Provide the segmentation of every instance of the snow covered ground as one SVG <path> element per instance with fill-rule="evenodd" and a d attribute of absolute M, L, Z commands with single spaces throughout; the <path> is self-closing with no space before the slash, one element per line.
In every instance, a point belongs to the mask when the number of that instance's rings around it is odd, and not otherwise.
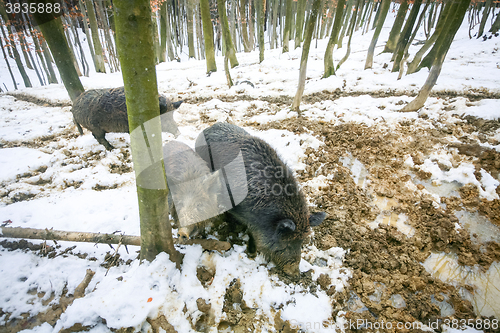
<path fill-rule="evenodd" d="M 139 265 L 136 247 L 119 248 L 122 264 L 107 269 L 101 266 L 110 250 L 106 245 L 60 242 L 56 257 L 44 257 L 32 251 L 19 249 L 12 251 L 0 247 L 0 326 L 15 318 L 30 317 L 45 312 L 73 292 L 90 268 L 95 273 L 82 298 L 76 299 L 61 315 L 24 332 L 56 332 L 80 324 L 92 332 L 103 332 L 124 327 L 145 331 L 152 325 L 145 320 L 163 315 L 178 333 L 194 331 L 193 326 L 204 314 L 196 303 L 200 298 L 211 304 L 211 323 L 218 324 L 227 319 L 223 310 L 226 290 L 237 278 L 247 307 L 255 310 L 255 329 L 263 332 L 275 330 L 277 317 L 309 332 L 337 332 L 349 327 L 342 311 L 332 318 L 333 303 L 324 289 L 313 291 L 299 284 L 287 284 L 268 271 L 271 266 L 259 255 L 256 259 L 248 258 L 244 246 L 236 245 L 227 253 L 205 252 L 198 246 L 183 247 L 184 263 L 180 272 L 164 253 L 153 262 Z M 139 235 L 139 216 L 127 134 L 108 134 L 107 139 L 118 149 L 108 152 L 88 132 L 78 137 L 69 108 L 36 105 L 6 94 L 0 94 L 0 197 L 0 222 L 9 222 L 7 226 L 106 233 L 120 232 L 130 235 Z M 391 73 L 390 54 L 376 54 L 373 70 L 363 70 L 366 53 L 373 32 L 362 35 L 358 31 L 353 39 L 351 55 L 333 77 L 322 79 L 323 55 L 327 40 L 313 41 L 309 60 L 304 101 L 301 107 L 305 119 L 325 122 L 334 125 L 353 123 L 374 127 L 384 125 L 387 132 L 406 121 L 417 121 L 422 128 L 437 127 L 468 115 L 487 120 L 500 119 L 500 99 L 469 100 L 465 97 L 444 98 L 447 92 L 470 96 L 481 93 L 500 94 L 500 37 L 487 40 L 468 39 L 468 26 L 465 21 L 450 50 L 434 91 L 444 95 L 429 98 L 420 112 L 398 113 L 424 83 L 428 73 L 426 69 L 397 81 L 397 73 Z M 222 57 L 217 58 L 218 71 L 207 77 L 205 61 L 192 60 L 164 63 L 157 66 L 158 90 L 172 99 L 186 101 L 174 116 L 181 132 L 177 139 L 193 147 L 197 134 L 211 122 L 229 120 L 270 143 L 295 172 L 306 170 L 306 150 L 318 150 L 325 142 L 315 133 L 296 134 L 284 129 L 258 130 L 253 125 L 296 118 L 297 114 L 288 109 L 296 90 L 301 47 L 284 54 L 279 50 L 266 50 L 264 62 L 258 64 L 258 52 L 237 54 L 240 65 L 230 71 L 234 82 L 250 81 L 253 85 L 242 83 L 227 89 Z M 432 187 L 446 183 L 474 184 L 478 188 L 480 197 L 489 200 L 499 199 L 497 189 L 500 180 L 483 169 L 480 181 L 474 175 L 474 166 L 470 163 L 455 165 L 451 155 L 437 153 L 426 158 L 419 170 L 430 174 L 431 185 L 422 190 L 432 196 Z M 316 282 L 322 273 L 328 275 L 335 290 L 339 292 L 347 287 L 353 272 L 342 264 L 348 248 L 333 247 L 322 251 L 311 244 L 304 249 L 301 271 L 313 270 L 312 279 Z M 52 103 L 71 103 L 63 85 L 59 84 L 16 91 Z M 122 86 L 121 73 L 92 75 L 81 79 L 85 89 Z M 480 145 L 500 152 L 500 129 Z M 321 175 L 303 185 L 315 192 L 329 182 Z M 197 276 L 197 269 L 202 265 L 214 274 L 212 280 L 204 285 Z M 358 162 L 346 163 L 359 187 L 364 187 L 359 177 L 362 167 Z M 390 29 L 393 17 L 391 13 L 376 50 L 381 51 Z M 10 84 L 4 62 L 0 62 L 1 83 Z M 343 48 L 334 50 L 334 64 L 344 56 L 346 39 Z M 490 312 L 498 319 L 499 305 Z M 163 133 L 164 141 L 172 140 L 172 135 Z M 497 275 L 490 281 L 500 288 Z M 341 94 L 339 98 L 330 97 L 337 89 Z M 414 162 L 409 155 L 406 163 L 410 168 Z M 412 46 L 409 54 L 414 54 L 419 46 Z M 329 323 L 320 327 L 314 323 Z M 422 32 L 416 39 L 424 39 Z"/>

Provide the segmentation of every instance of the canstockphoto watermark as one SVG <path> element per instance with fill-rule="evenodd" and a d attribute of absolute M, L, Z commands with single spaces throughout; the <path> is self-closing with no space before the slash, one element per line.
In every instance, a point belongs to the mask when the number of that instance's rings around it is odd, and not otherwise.
<path fill-rule="evenodd" d="M 287 167 L 280 165 L 264 165 L 260 162 L 253 162 L 250 166 L 252 173 L 257 174 L 259 179 L 264 180 L 263 184 L 264 194 L 266 195 L 283 196 L 281 195 L 291 196 L 296 195 L 296 187 L 294 183 L 285 181 L 280 181 L 278 180 L 291 177 L 291 171 Z"/>
<path fill-rule="evenodd" d="M 305 330 L 312 329 L 317 330 L 338 328 L 343 329 L 359 330 L 360 329 L 387 330 L 393 329 L 420 330 L 427 328 L 438 329 L 442 322 L 437 320 L 433 321 L 428 321 L 427 323 L 419 322 L 409 322 L 383 321 L 371 321 L 363 319 L 358 319 L 356 320 L 340 320 L 336 322 L 327 320 L 319 322 L 317 321 L 306 321 L 290 320 L 290 327 L 293 329 L 301 329 Z"/>

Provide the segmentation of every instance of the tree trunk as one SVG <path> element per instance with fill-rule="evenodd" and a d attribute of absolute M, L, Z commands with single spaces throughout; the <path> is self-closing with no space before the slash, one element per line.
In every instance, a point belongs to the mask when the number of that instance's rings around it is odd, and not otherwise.
<path fill-rule="evenodd" d="M 333 25 L 332 30 L 327 46 L 324 57 L 324 68 L 325 66 L 323 78 L 326 78 L 332 75 L 335 75 L 335 68 L 333 62 L 333 57 L 332 55 L 334 46 L 337 44 L 338 35 L 340 31 L 342 20 L 344 10 L 345 0 L 338 0 L 335 16 L 334 24 Z"/>
<path fill-rule="evenodd" d="M 190 0 L 186 1 L 186 10 L 187 16 L 186 21 L 187 25 L 188 45 L 189 58 L 195 58 L 194 34 L 194 18 L 192 5 L 190 1 L 188 1 Z"/>
<path fill-rule="evenodd" d="M 205 53 L 203 40 L 202 25 L 200 7 L 199 3 L 198 1 L 195 5 L 195 18 L 196 24 L 195 22 L 196 28 L 196 33 L 198 46 L 197 51 L 198 55 L 198 59 L 205 59 Z"/>
<path fill-rule="evenodd" d="M 495 34 L 500 30 L 500 13 L 498 13 L 494 22 L 491 27 L 489 31 L 490 33 Z"/>
<path fill-rule="evenodd" d="M 125 0 L 114 0 L 115 10 L 116 40 L 124 83 L 131 143 L 131 148 L 136 180 L 141 228 L 141 246 L 140 259 L 151 261 L 161 252 L 166 252 L 179 269 L 183 257 L 174 247 L 170 224 L 168 218 L 168 206 L 167 201 L 168 189 L 164 171 L 157 83 L 154 56 L 154 50 L 151 11 L 149 0 L 139 0 L 132 2 Z"/>
<path fill-rule="evenodd" d="M 439 33 L 434 44 L 432 48 L 426 55 L 417 67 L 417 71 L 424 67 L 431 68 L 437 56 L 440 47 L 449 31 L 454 20 L 454 13 L 457 9 L 458 4 L 451 3 L 447 3 L 444 8 L 437 24 L 439 28 Z M 436 27 L 436 32 L 438 29 Z"/>
<path fill-rule="evenodd" d="M 219 16 L 221 24 L 222 34 L 223 38 L 223 42 L 227 45 L 225 49 L 228 53 L 229 60 L 231 64 L 231 69 L 238 65 L 238 62 L 236 56 L 235 48 L 231 37 L 226 13 L 226 9 L 225 0 L 217 0 L 217 4 Z"/>
<path fill-rule="evenodd" d="M 63 30 L 62 22 L 60 17 L 54 19 L 51 14 L 43 13 L 34 13 L 33 15 L 38 24 L 41 31 L 49 46 L 62 79 L 69 96 L 73 102 L 84 90 L 83 86 L 80 81 L 72 59 L 68 44 L 65 37 Z M 37 4 L 42 0 L 29 0 L 30 3 Z M 48 2 L 49 0 L 44 0 Z"/>
<path fill-rule="evenodd" d="M 391 0 L 382 0 L 382 3 L 379 8 L 380 13 L 378 19 L 377 25 L 368 50 L 367 58 L 365 64 L 365 69 L 372 68 L 373 62 L 374 51 L 381 31 L 385 21 L 390 5 Z"/>
<path fill-rule="evenodd" d="M 42 34 L 37 26 L 35 28 L 40 39 L 40 42 L 43 53 L 47 66 L 50 75 L 49 76 L 49 83 L 53 83 L 57 84 L 58 82 L 54 69 L 52 65 L 53 60 L 51 56 L 50 51 L 45 40 L 42 35 Z"/>
<path fill-rule="evenodd" d="M 73 64 L 78 75 L 78 76 L 82 76 L 76 56 L 72 46 L 72 40 L 69 31 L 69 29 L 63 29 L 66 37 L 66 40 L 68 44 L 68 49 L 70 53 L 73 63 Z M 61 16 L 61 20 L 63 27 L 67 25 L 66 21 L 64 16 Z"/>
<path fill-rule="evenodd" d="M 168 55 L 170 61 L 173 61 L 176 57 L 176 53 L 174 53 L 174 51 L 172 35 L 173 30 L 172 29 L 172 19 L 170 13 L 167 6 L 167 8 L 165 9 L 166 13 L 166 23 L 167 27 L 166 34 L 166 39 Z"/>
<path fill-rule="evenodd" d="M 98 27 L 96 17 L 92 0 L 84 0 L 88 15 L 91 28 L 92 38 L 93 43 L 94 47 L 94 53 L 95 57 L 94 60 L 94 64 L 96 72 L 101 73 L 106 73 L 104 62 L 104 58 L 102 46 L 99 37 Z"/>
<path fill-rule="evenodd" d="M 251 52 L 248 33 L 248 18 L 246 6 L 246 0 L 240 0 L 239 2 L 240 24 L 240 29 L 243 42 L 244 53 L 245 52 Z"/>
<path fill-rule="evenodd" d="M 32 87 L 32 85 L 30 80 L 27 74 L 16 46 L 15 43 L 12 43 L 12 50 L 16 64 L 21 75 L 22 76 L 25 87 Z M 11 25 L 9 21 L 9 18 L 6 12 L 5 7 L 3 2 L 0 2 L 0 13 L 2 17 L 6 24 L 8 34 L 12 36 L 13 34 Z"/>
<path fill-rule="evenodd" d="M 445 6 L 444 10 L 441 11 L 439 19 L 435 30 L 429 39 L 425 43 L 421 48 L 415 55 L 412 61 L 408 66 L 407 74 L 411 74 L 419 70 L 420 70 L 419 65 L 423 56 L 427 51 L 436 41 L 442 30 L 445 26 L 445 22 L 447 18 L 449 19 L 448 13 L 451 7 L 452 6 Z"/>
<path fill-rule="evenodd" d="M 18 27 L 15 27 L 16 32 L 22 52 L 25 62 L 27 68 L 33 70 L 34 68 L 29 57 L 28 53 L 29 48 L 27 46 L 25 40 L 25 36 L 23 32 L 22 34 L 22 29 L 18 31 Z"/>
<path fill-rule="evenodd" d="M 76 28 L 77 23 L 76 22 L 76 18 L 69 16 L 68 17 L 68 26 L 71 27 L 71 30 L 74 36 L 75 46 L 78 47 L 78 51 L 80 52 L 80 58 L 84 74 L 87 78 L 89 75 L 89 66 L 86 60 L 86 59 L 83 48 L 81 44 L 77 29 Z"/>
<path fill-rule="evenodd" d="M 152 12 L 151 18 L 152 22 L 152 26 L 153 36 L 154 46 L 155 64 L 158 64 L 160 61 L 160 37 L 158 31 L 158 21 L 157 12 Z"/>
<path fill-rule="evenodd" d="M 162 2 L 160 6 L 159 12 L 160 16 L 160 39 L 159 58 L 159 63 L 166 62 L 167 52 L 167 2 Z"/>
<path fill-rule="evenodd" d="M 32 27 L 30 25 L 30 30 L 32 38 L 35 48 L 35 52 L 38 57 L 37 58 L 41 64 L 45 73 L 48 82 L 50 83 L 51 78 L 50 75 L 48 68 L 46 64 L 45 59 L 42 54 L 43 54 L 37 34 L 36 30 Z"/>
<path fill-rule="evenodd" d="M 439 75 L 445 58 L 451 44 L 463 20 L 468 7 L 469 7 L 471 0 L 465 0 L 455 3 L 451 2 L 446 4 L 454 7 L 448 12 L 451 19 L 450 24 L 447 29 L 443 29 L 435 44 L 438 48 L 437 52 L 427 79 L 416 98 L 404 107 L 401 111 L 404 112 L 410 112 L 419 110 L 423 106 L 429 95 L 431 90 L 437 81 Z"/>
<path fill-rule="evenodd" d="M 283 47 L 282 52 L 284 53 L 289 52 L 289 44 L 291 29 L 293 11 L 292 10 L 293 1 L 291 0 L 286 0 L 286 13 L 284 30 L 283 35 Z"/>
<path fill-rule="evenodd" d="M 403 29 L 401 38 L 399 38 L 393 57 L 394 62 L 392 72 L 398 72 L 400 67 L 400 63 L 403 57 L 405 49 L 408 43 L 413 30 L 414 25 L 417 18 L 422 0 L 415 0 L 414 2 L 407 21 Z"/>
<path fill-rule="evenodd" d="M 202 16 L 203 30 L 205 49 L 206 62 L 207 66 L 207 73 L 215 72 L 217 69 L 215 59 L 214 43 L 213 32 L 213 28 L 210 13 L 209 0 L 200 0 L 201 16 Z"/>
<path fill-rule="evenodd" d="M 255 6 L 254 6 L 252 1 L 248 1 L 249 7 L 248 13 L 249 21 L 248 19 L 249 25 L 249 35 L 250 49 L 252 50 L 254 49 L 255 39 L 255 33 L 254 29 L 255 25 L 253 23 L 255 20 Z"/>
<path fill-rule="evenodd" d="M 368 14 L 368 19 L 365 24 L 363 31 L 363 34 L 367 33 L 370 25 L 373 14 L 373 7 L 375 6 L 374 2 L 370 2 L 370 4 Z"/>
<path fill-rule="evenodd" d="M 295 48 L 300 47 L 303 37 L 302 39 L 303 31 L 305 14 L 306 4 L 306 0 L 298 0 L 297 11 L 296 27 L 295 40 Z"/>
<path fill-rule="evenodd" d="M 492 0 L 486 0 L 486 3 L 485 3 L 482 17 L 479 28 L 477 38 L 480 38 L 483 34 L 485 25 L 491 8 Z"/>
<path fill-rule="evenodd" d="M 321 0 L 314 0 L 312 10 L 307 22 L 302 54 L 301 58 L 299 78 L 298 88 L 291 108 L 300 114 L 300 105 L 302 96 L 305 88 L 305 84 L 307 68 L 307 63 L 310 46 L 319 10 L 321 4 Z"/>
<path fill-rule="evenodd" d="M 368 0 L 366 5 L 363 1 L 364 8 L 365 8 L 363 13 L 362 18 L 358 23 L 356 26 L 356 31 L 361 27 L 363 27 L 371 5 L 373 1 L 374 0 Z M 363 9 L 363 5 L 361 9 L 362 11 Z"/>
<path fill-rule="evenodd" d="M 376 14 L 374 18 L 373 23 L 372 30 L 375 29 L 378 20 L 380 15 L 381 14 L 379 9 L 380 7 L 380 3 L 378 2 L 374 4 L 375 8 L 373 10 L 377 11 L 376 12 Z"/>
<path fill-rule="evenodd" d="M 110 26 L 107 19 L 107 11 L 105 12 L 102 7 L 105 6 L 105 2 L 98 3 L 96 5 L 97 11 L 103 25 L 104 39 L 106 43 L 108 54 L 108 58 L 109 62 L 108 62 L 111 72 L 114 72 L 118 70 L 119 65 L 116 58 L 116 54 L 112 39 L 110 35 L 110 30 L 111 32 Z M 158 44 L 157 35 L 156 33 L 155 38 L 156 45 Z M 157 29 L 154 30 L 157 32 Z"/>
<path fill-rule="evenodd" d="M 416 35 L 423 20 L 428 7 L 430 3 L 426 2 L 425 6 L 419 18 L 415 28 L 405 47 L 403 54 L 403 58 L 402 58 L 399 66 L 399 70 L 398 81 L 402 77 L 404 70 L 404 66 L 409 56 L 408 50 Z"/>
<path fill-rule="evenodd" d="M 325 36 L 331 25 L 331 19 L 333 19 L 332 15 L 333 9 L 333 1 L 327 1 L 324 7 L 323 14 L 323 19 L 319 36 L 320 40 L 321 39 L 325 38 Z"/>
<path fill-rule="evenodd" d="M 265 12 L 266 0 L 256 0 L 257 6 L 256 4 L 257 18 L 257 27 L 259 50 L 259 63 L 261 63 L 264 59 L 264 52 L 265 48 L 264 39 L 264 22 Z"/>
<path fill-rule="evenodd" d="M 80 0 L 79 0 L 79 4 L 81 13 L 83 17 L 82 16 L 83 25 L 87 40 L 92 59 L 94 60 L 95 59 L 95 55 L 94 48 L 92 42 L 91 36 L 88 25 L 87 19 L 87 12 L 86 12 L 84 3 Z"/>
<path fill-rule="evenodd" d="M 233 43 L 235 47 L 235 51 L 238 52 L 240 51 L 240 46 L 238 42 L 237 44 L 237 38 L 236 29 L 237 25 L 236 18 L 236 13 L 235 9 L 237 5 L 238 0 L 236 0 L 228 3 L 229 11 L 228 9 L 229 14 L 229 18 L 228 18 L 230 30 L 231 37 L 233 41 Z"/>
<path fill-rule="evenodd" d="M 341 65 L 346 61 L 350 54 L 351 48 L 351 43 L 354 31 L 354 29 L 356 22 L 359 6 L 362 0 L 357 0 L 355 11 L 352 16 L 351 22 L 349 28 L 349 33 L 348 31 L 349 37 L 347 46 L 347 50 L 345 55 L 339 62 L 337 66 L 337 71 Z"/>
<path fill-rule="evenodd" d="M 337 40 L 337 46 L 338 48 L 342 48 L 342 43 L 347 29 L 349 25 L 349 20 L 351 16 L 353 9 L 353 0 L 348 0 L 344 13 L 344 18 L 342 26 L 342 30 L 340 34 L 340 36 Z"/>
<path fill-rule="evenodd" d="M 5 50 L 3 43 L 2 38 L 0 38 L 0 47 L 2 50 L 3 55 L 8 68 L 8 70 L 11 76 L 12 82 L 13 80 L 14 90 L 17 90 L 17 84 L 11 68 Z"/>
<path fill-rule="evenodd" d="M 408 4 L 408 0 L 403 0 L 400 6 L 395 20 L 390 32 L 388 40 L 382 53 L 393 53 L 396 48 L 398 41 L 407 11 L 409 6 Z"/>
<path fill-rule="evenodd" d="M 277 45 L 278 41 L 277 35 L 278 29 L 277 25 L 278 17 L 278 9 L 280 1 L 281 0 L 270 0 L 273 2 L 272 11 L 272 31 L 270 43 L 270 48 L 273 49 L 278 46 Z"/>

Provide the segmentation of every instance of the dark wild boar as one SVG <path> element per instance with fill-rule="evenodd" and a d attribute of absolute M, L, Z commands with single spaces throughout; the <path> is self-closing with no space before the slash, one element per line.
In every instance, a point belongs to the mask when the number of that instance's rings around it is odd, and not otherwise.
<path fill-rule="evenodd" d="M 227 211 L 227 216 L 230 221 L 234 220 L 247 226 L 250 234 L 249 251 L 259 251 L 276 264 L 278 268 L 289 275 L 297 276 L 299 272 L 299 263 L 301 259 L 301 245 L 310 233 L 310 227 L 319 225 L 327 215 L 323 212 L 310 215 L 305 198 L 298 185 L 291 171 L 281 160 L 275 150 L 264 141 L 248 134 L 245 130 L 227 123 L 217 123 L 202 132 L 198 137 L 196 143 L 196 151 L 211 167 L 212 171 L 220 169 L 224 171 L 227 190 L 231 193 L 247 193 L 242 202 L 234 202 L 234 206 Z M 243 157 L 244 165 L 244 175 L 234 171 L 231 167 L 238 155 Z"/>
<path fill-rule="evenodd" d="M 77 98 L 72 108 L 73 118 L 80 134 L 83 135 L 82 126 L 91 131 L 96 140 L 103 145 L 108 151 L 114 148 L 105 138 L 106 133 L 129 133 L 128 119 L 124 87 L 119 88 L 105 89 L 95 89 L 86 91 Z M 173 111 L 181 105 L 182 101 L 172 103 L 169 99 L 159 94 L 159 101 L 162 124 L 162 130 L 169 132 L 177 136 L 179 131 L 173 119 Z"/>

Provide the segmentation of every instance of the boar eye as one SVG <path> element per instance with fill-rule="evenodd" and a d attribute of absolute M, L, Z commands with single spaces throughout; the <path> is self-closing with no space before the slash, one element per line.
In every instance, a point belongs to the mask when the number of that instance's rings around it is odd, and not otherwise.
<path fill-rule="evenodd" d="M 286 219 L 279 221 L 277 225 L 276 232 L 279 233 L 295 231 L 296 227 L 295 223 L 292 220 Z"/>

